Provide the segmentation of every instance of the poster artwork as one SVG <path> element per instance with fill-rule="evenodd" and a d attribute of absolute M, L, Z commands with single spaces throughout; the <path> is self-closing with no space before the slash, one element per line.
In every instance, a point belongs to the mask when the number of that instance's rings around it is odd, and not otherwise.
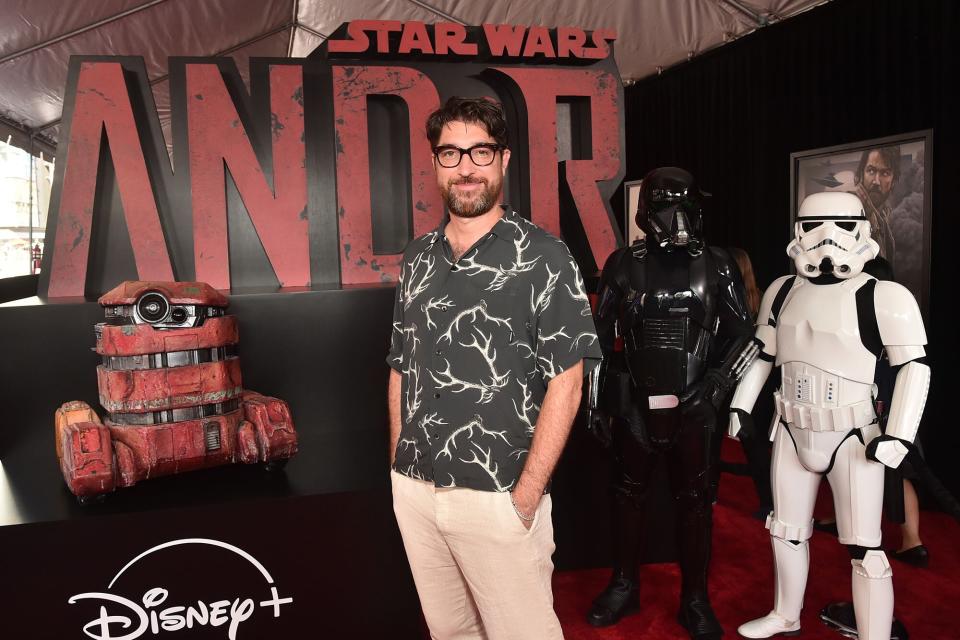
<path fill-rule="evenodd" d="M 930 209 L 932 131 L 926 131 L 795 153 L 791 157 L 794 184 L 792 218 L 796 216 L 797 207 L 807 195 L 827 191 L 855 193 L 862 202 L 865 215 L 871 226 L 871 236 L 880 246 L 879 255 L 891 264 L 896 281 L 912 291 L 925 314 L 929 303 Z"/>

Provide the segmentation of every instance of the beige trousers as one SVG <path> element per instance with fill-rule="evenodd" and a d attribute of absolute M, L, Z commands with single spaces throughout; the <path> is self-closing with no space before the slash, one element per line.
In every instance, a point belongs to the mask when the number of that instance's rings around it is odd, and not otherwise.
<path fill-rule="evenodd" d="M 553 565 L 551 557 L 554 551 L 550 495 L 545 495 L 539 504 L 531 530 L 527 530 L 513 509 L 509 493 L 486 492 L 463 488 L 437 488 L 433 484 L 391 472 L 395 513 L 427 623 L 433 640 L 545 640 L 562 639 L 562 631 L 553 607 L 551 580 Z"/>

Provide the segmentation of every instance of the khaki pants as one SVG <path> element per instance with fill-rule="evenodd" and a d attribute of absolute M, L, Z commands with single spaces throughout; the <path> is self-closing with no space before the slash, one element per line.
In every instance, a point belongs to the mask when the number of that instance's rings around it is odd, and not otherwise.
<path fill-rule="evenodd" d="M 542 640 L 562 639 L 562 631 L 553 607 L 551 580 L 553 565 L 551 558 L 554 548 L 550 495 L 545 495 L 540 503 L 531 529 L 527 530 L 514 511 L 508 493 L 485 492 L 464 488 L 437 488 L 432 484 L 391 472 L 395 512 L 425 617 L 433 640 L 490 639 Z"/>

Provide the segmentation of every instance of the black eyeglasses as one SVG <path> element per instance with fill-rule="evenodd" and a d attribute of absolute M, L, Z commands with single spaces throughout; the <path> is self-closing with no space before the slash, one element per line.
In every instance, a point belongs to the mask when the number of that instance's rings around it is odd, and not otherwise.
<path fill-rule="evenodd" d="M 434 155 L 440 165 L 445 168 L 453 168 L 459 165 L 464 155 L 469 155 L 473 163 L 477 166 L 489 166 L 495 158 L 497 151 L 507 148 L 504 146 L 492 143 L 480 143 L 466 149 L 451 145 L 444 145 L 433 148 Z"/>

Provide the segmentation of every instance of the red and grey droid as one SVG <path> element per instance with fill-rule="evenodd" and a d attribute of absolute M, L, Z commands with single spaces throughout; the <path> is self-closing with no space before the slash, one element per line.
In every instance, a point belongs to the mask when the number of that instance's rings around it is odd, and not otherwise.
<path fill-rule="evenodd" d="M 98 299 L 105 310 L 106 321 L 96 325 L 96 351 L 102 358 L 97 370 L 100 403 L 108 414 L 104 422 L 84 401 L 67 402 L 56 411 L 56 451 L 67 486 L 82 503 L 120 487 L 128 487 L 144 479 L 239 462 L 280 466 L 297 453 L 297 438 L 287 402 L 243 389 L 237 348 L 238 330 L 236 318 L 225 314 L 228 298 L 205 283 L 126 281 Z"/>

